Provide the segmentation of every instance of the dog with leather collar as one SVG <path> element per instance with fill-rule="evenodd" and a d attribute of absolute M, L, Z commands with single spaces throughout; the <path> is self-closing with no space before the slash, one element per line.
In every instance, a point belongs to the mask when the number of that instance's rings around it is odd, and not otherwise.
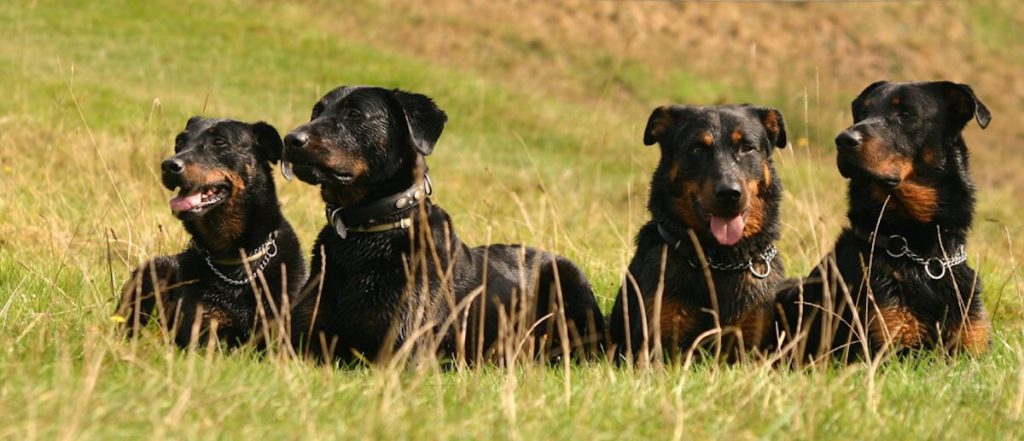
<path fill-rule="evenodd" d="M 776 335 L 781 337 L 776 344 L 796 365 L 832 357 L 846 361 L 888 353 L 937 348 L 952 352 L 982 353 L 987 350 L 991 325 L 982 304 L 980 279 L 967 263 L 966 244 L 974 213 L 975 191 L 968 165 L 968 150 L 961 132 L 973 118 L 984 129 L 992 116 L 969 86 L 945 81 L 910 83 L 879 81 L 865 88 L 851 105 L 854 123 L 836 137 L 838 170 L 848 181 L 850 227 L 843 229 L 832 251 L 807 278 L 779 291 Z"/>
<path fill-rule="evenodd" d="M 720 350 L 727 359 L 734 360 L 763 345 L 770 322 L 772 299 L 784 272 L 774 244 L 779 236 L 779 209 L 783 190 L 771 158 L 774 150 L 787 146 L 787 135 L 782 114 L 774 109 L 747 105 L 739 106 L 668 106 L 655 109 L 649 118 L 643 138 L 646 145 L 660 144 L 661 158 L 653 174 L 648 202 L 651 218 L 636 235 L 636 250 L 611 312 L 610 335 L 618 355 L 629 361 L 667 354 L 670 358 L 682 358 L 702 349 Z"/>
<path fill-rule="evenodd" d="M 333 225 L 338 236 L 344 239 L 351 233 L 374 233 L 398 229 L 405 229 L 410 227 L 412 223 L 412 214 L 432 193 L 431 182 L 428 175 L 424 174 L 424 179 L 404 191 L 376 200 L 348 208 L 326 205 L 327 224 Z M 396 218 L 400 219 L 396 221 L 390 220 Z"/>
<path fill-rule="evenodd" d="M 362 86 L 342 86 L 330 92 L 314 105 L 310 120 L 285 136 L 284 167 L 304 182 L 319 186 L 328 221 L 317 237 L 311 267 L 320 273 L 313 275 L 292 313 L 293 342 L 299 349 L 325 361 L 348 363 L 363 361 L 388 362 L 398 352 L 465 361 L 508 360 L 503 352 L 512 343 L 499 337 L 518 338 L 516 345 L 529 341 L 524 350 L 542 359 L 590 354 L 604 342 L 603 318 L 584 274 L 564 257 L 520 245 L 494 245 L 471 248 L 459 240 L 448 214 L 431 200 L 432 187 L 427 176 L 426 157 L 432 153 L 448 117 L 428 96 L 404 91 Z"/>

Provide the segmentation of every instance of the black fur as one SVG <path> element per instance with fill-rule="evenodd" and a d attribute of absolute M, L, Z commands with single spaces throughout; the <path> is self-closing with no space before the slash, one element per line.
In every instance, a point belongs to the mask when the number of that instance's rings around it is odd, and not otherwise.
<path fill-rule="evenodd" d="M 314 353 L 318 358 L 349 362 L 359 359 L 384 362 L 409 340 L 416 351 L 456 358 L 461 352 L 469 360 L 508 357 L 510 348 L 501 344 L 514 340 L 497 338 L 502 325 L 498 315 L 512 316 L 516 331 L 526 335 L 536 320 L 554 312 L 549 303 L 558 303 L 551 294 L 557 272 L 572 340 L 564 342 L 574 350 L 588 348 L 603 338 L 602 317 L 585 276 L 569 261 L 549 253 L 517 245 L 494 245 L 470 249 L 457 238 L 448 215 L 428 198 L 414 211 L 412 228 L 370 233 L 350 233 L 344 240 L 330 224 L 321 231 L 313 249 L 312 267 L 314 274 L 293 314 L 294 343 Z M 428 96 L 374 87 L 341 87 L 326 94 L 314 107 L 310 121 L 285 136 L 284 159 L 293 164 L 294 174 L 307 183 L 320 186 L 323 199 L 328 206 L 357 209 L 422 183 L 426 172 L 425 157 L 433 151 L 447 118 Z M 552 327 L 556 319 L 547 319 L 532 332 L 537 352 L 558 356 L 562 339 Z M 408 214 L 392 213 L 377 224 L 399 221 Z M 486 278 L 483 295 L 477 291 Z M 480 317 L 481 304 L 486 316 Z"/>
<path fill-rule="evenodd" d="M 761 280 L 747 270 L 710 270 L 716 295 L 713 300 L 697 250 L 692 243 L 688 231 L 693 231 L 709 261 L 722 264 L 753 260 L 760 272 L 766 271 L 765 262 L 758 256 L 779 238 L 778 218 L 782 187 L 770 158 L 774 149 L 787 146 L 785 124 L 778 110 L 745 105 L 709 107 L 674 106 L 655 109 L 648 122 L 644 137 L 644 144 L 660 143 L 661 158 L 652 178 L 648 207 L 652 218 L 636 235 L 637 248 L 611 314 L 610 335 L 619 355 L 638 355 L 660 343 L 669 354 L 678 355 L 693 348 L 699 335 L 716 327 L 714 310 L 723 329 L 742 329 L 745 350 L 760 346 L 768 324 L 772 298 L 783 270 L 781 259 L 775 258 L 770 265 L 772 274 Z M 733 216 L 745 212 L 744 236 L 734 245 L 721 244 L 710 231 L 709 215 Z M 740 191 L 733 200 L 719 197 L 719 191 L 731 188 Z M 664 285 L 659 315 L 655 315 L 658 286 Z M 671 239 L 667 240 L 659 230 L 659 224 Z M 661 339 L 655 337 L 656 327 Z"/>
<path fill-rule="evenodd" d="M 307 273 L 298 239 L 280 210 L 270 167 L 280 158 L 281 139 L 274 127 L 262 122 L 251 124 L 230 120 L 193 117 L 175 140 L 175 156 L 164 161 L 162 179 L 164 185 L 171 190 L 180 189 L 177 199 L 209 189 L 216 189 L 209 199 L 220 201 L 186 210 L 173 210 L 191 236 L 194 244 L 175 256 L 160 256 L 139 266 L 124 286 L 118 312 L 126 321 L 127 332 L 134 334 L 155 316 L 166 329 L 172 331 L 175 342 L 183 348 L 194 341 L 205 340 L 213 321 L 217 322 L 217 335 L 232 347 L 262 336 L 260 317 L 278 318 L 284 296 L 292 296 L 304 285 Z M 255 282 L 260 291 L 254 291 L 252 284 L 238 286 L 225 283 L 207 266 L 205 255 L 209 254 L 211 259 L 238 260 L 242 249 L 250 256 L 266 242 L 272 233 L 276 234 L 276 256 L 269 259 L 261 273 L 266 282 L 267 291 L 261 281 Z M 247 278 L 244 267 L 236 265 L 217 265 L 219 271 L 229 277 L 238 280 Z M 287 283 L 287 292 L 280 292 L 284 276 Z M 250 270 L 254 271 L 261 261 L 250 263 Z M 197 326 L 201 334 L 193 335 L 193 326 Z M 197 313 L 201 313 L 201 321 L 196 322 Z"/>
<path fill-rule="evenodd" d="M 953 255 L 964 246 L 974 213 L 975 189 L 969 172 L 968 153 L 961 131 L 973 117 L 984 129 L 992 116 L 967 85 L 944 82 L 892 83 L 882 80 L 867 87 L 852 103 L 854 124 L 837 136 L 837 164 L 842 175 L 848 178 L 849 216 L 851 226 L 842 231 L 832 252 L 804 282 L 779 292 L 780 314 L 776 328 L 787 338 L 781 344 L 796 343 L 797 363 L 831 355 L 847 361 L 888 348 L 901 352 L 912 349 L 940 347 L 979 353 L 987 348 L 989 325 L 980 297 L 982 287 L 975 271 L 965 263 L 952 267 L 940 281 L 929 278 L 923 266 L 905 257 L 891 257 L 885 248 L 898 251 L 903 240 L 888 241 L 891 235 L 905 236 L 908 249 L 925 258 Z M 869 235 L 878 225 L 873 254 Z M 865 273 L 870 261 L 870 281 Z M 933 265 L 933 274 L 939 274 L 938 265 Z M 798 334 L 806 340 L 793 339 Z"/>

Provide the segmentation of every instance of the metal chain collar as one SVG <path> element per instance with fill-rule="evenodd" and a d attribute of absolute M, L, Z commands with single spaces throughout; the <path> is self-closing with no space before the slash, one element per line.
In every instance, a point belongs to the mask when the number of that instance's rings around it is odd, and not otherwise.
<path fill-rule="evenodd" d="M 712 261 L 711 257 L 706 257 L 707 261 L 707 267 L 717 271 L 748 271 L 755 277 L 759 279 L 766 279 L 772 272 L 772 262 L 778 256 L 778 251 L 774 244 L 769 243 L 766 248 L 753 258 L 748 259 L 746 262 L 724 263 L 719 263 Z M 672 248 L 678 252 L 683 241 L 676 239 L 659 223 L 657 227 L 659 233 L 662 237 Z M 684 260 L 693 268 L 703 268 L 699 264 L 695 263 L 689 258 L 684 256 Z M 763 262 L 765 267 L 764 271 L 758 271 L 755 261 L 756 258 Z"/>
<path fill-rule="evenodd" d="M 245 276 L 241 279 L 233 279 L 227 276 L 217 269 L 211 258 L 210 253 L 206 250 L 196 245 L 194 247 L 204 258 L 207 265 L 214 274 L 223 282 L 235 286 L 241 286 L 248 285 L 253 281 L 257 274 L 263 271 L 271 259 L 277 255 L 278 249 L 276 243 L 277 231 L 273 231 L 269 236 L 266 242 L 254 251 L 251 255 L 258 255 L 262 253 L 263 257 L 258 265 L 251 268 L 251 272 L 252 276 Z"/>
<path fill-rule="evenodd" d="M 723 271 L 736 271 L 747 270 L 758 279 L 763 279 L 768 277 L 772 271 L 771 263 L 778 256 L 778 250 L 773 244 L 769 244 L 758 256 L 764 264 L 765 269 L 759 272 L 753 258 L 747 260 L 747 262 L 740 262 L 723 264 L 714 262 L 709 258 L 707 258 L 709 268 L 714 270 Z M 700 266 L 689 259 L 685 259 L 692 268 L 700 268 Z"/>
<path fill-rule="evenodd" d="M 905 237 L 898 235 L 890 235 L 888 245 L 885 250 L 888 255 L 894 258 L 905 257 L 923 267 L 926 273 L 931 279 L 936 280 L 942 279 L 945 276 L 946 272 L 956 266 L 966 262 L 967 258 L 965 248 L 962 244 L 952 256 L 936 257 L 923 257 L 915 253 L 909 249 L 908 242 Z"/>

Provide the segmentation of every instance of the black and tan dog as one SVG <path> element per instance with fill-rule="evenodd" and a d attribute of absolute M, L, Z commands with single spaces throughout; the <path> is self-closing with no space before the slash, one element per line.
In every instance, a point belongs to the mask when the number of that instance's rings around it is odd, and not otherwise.
<path fill-rule="evenodd" d="M 894 83 L 882 81 L 868 86 L 852 103 L 854 124 L 836 137 L 838 170 L 848 181 L 850 227 L 843 229 L 833 251 L 802 285 L 781 291 L 778 329 L 789 338 L 782 343 L 795 351 L 797 363 L 830 355 L 846 360 L 888 349 L 900 352 L 915 348 L 943 347 L 977 353 L 987 350 L 990 326 L 980 299 L 981 285 L 974 270 L 966 264 L 966 239 L 973 218 L 975 195 L 968 165 L 968 151 L 961 133 L 970 119 L 976 119 L 983 129 L 990 122 L 990 113 L 967 85 L 944 82 Z"/>
<path fill-rule="evenodd" d="M 644 136 L 645 145 L 661 144 L 661 158 L 652 178 L 648 208 L 653 218 L 636 235 L 637 248 L 611 315 L 610 334 L 619 354 L 638 356 L 661 345 L 669 355 L 678 356 L 704 342 L 718 341 L 714 330 L 719 329 L 732 355 L 761 345 L 771 320 L 771 304 L 783 271 L 774 244 L 779 235 L 779 205 L 783 190 L 770 157 L 775 149 L 787 146 L 786 128 L 781 113 L 774 109 L 743 105 L 710 107 L 673 106 L 657 108 L 649 119 Z"/>
<path fill-rule="evenodd" d="M 270 165 L 278 161 L 282 145 L 280 135 L 273 127 L 261 122 L 251 124 L 230 120 L 192 117 L 175 140 L 175 155 L 162 163 L 162 183 L 170 190 L 180 189 L 178 195 L 170 200 L 170 207 L 192 237 L 191 246 L 177 255 L 158 257 L 139 266 L 123 288 L 118 314 L 125 319 L 129 333 L 134 334 L 154 316 L 173 334 L 175 342 L 183 347 L 208 335 L 212 328 L 228 344 L 234 346 L 258 336 L 265 319 L 279 317 L 284 297 L 293 295 L 304 285 L 307 273 L 299 241 L 280 211 Z"/>
<path fill-rule="evenodd" d="M 300 180 L 320 187 L 329 224 L 320 232 L 313 250 L 313 274 L 293 315 L 295 342 L 321 358 L 347 362 L 359 359 L 386 361 L 401 347 L 471 360 L 505 358 L 521 344 L 532 347 L 535 354 L 557 355 L 594 345 L 603 338 L 602 317 L 584 274 L 565 258 L 519 245 L 498 245 L 470 248 L 459 240 L 447 214 L 429 198 L 432 190 L 425 163 L 447 122 L 446 114 L 424 95 L 374 87 L 340 87 L 326 94 L 313 108 L 311 120 L 285 136 L 284 157 Z"/>

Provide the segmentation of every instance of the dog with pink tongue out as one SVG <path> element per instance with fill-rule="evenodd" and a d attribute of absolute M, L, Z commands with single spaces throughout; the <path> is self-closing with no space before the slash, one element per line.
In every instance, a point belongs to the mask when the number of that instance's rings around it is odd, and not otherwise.
<path fill-rule="evenodd" d="M 610 319 L 610 336 L 617 355 L 628 360 L 649 360 L 660 355 L 675 360 L 706 350 L 732 361 L 764 345 L 772 318 L 772 302 L 784 272 L 774 244 L 779 237 L 779 207 L 783 189 L 771 159 L 774 150 L 788 145 L 783 115 L 776 109 L 747 105 L 707 106 L 670 106 L 655 108 L 648 121 L 644 135 L 645 145 L 660 144 L 661 158 L 652 178 L 648 207 L 652 218 L 637 232 L 635 253 L 617 296 Z"/>

